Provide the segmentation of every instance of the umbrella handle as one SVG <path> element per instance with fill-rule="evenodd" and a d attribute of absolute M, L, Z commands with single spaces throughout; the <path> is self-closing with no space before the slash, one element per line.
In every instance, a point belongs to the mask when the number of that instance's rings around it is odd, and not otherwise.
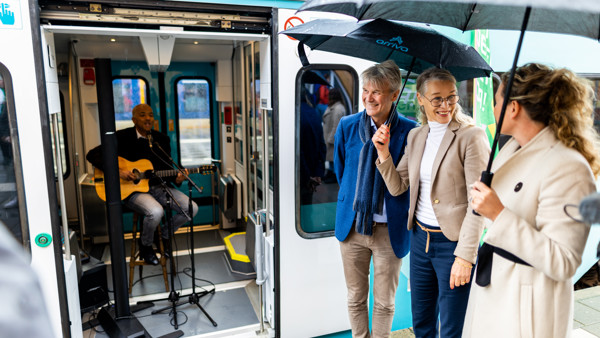
<path fill-rule="evenodd" d="M 305 52 L 304 45 L 302 42 L 299 42 L 298 47 L 298 55 L 302 64 L 303 67 L 310 65 Z"/>
<path fill-rule="evenodd" d="M 489 170 L 486 170 L 482 172 L 480 181 L 489 187 L 491 187 L 491 183 L 493 178 L 494 173 L 487 171 Z M 477 216 L 481 216 L 476 211 L 472 210 L 473 214 Z"/>

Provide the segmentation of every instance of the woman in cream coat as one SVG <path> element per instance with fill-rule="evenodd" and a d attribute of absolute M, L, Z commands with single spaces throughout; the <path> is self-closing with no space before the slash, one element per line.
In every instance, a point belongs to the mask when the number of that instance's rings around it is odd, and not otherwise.
<path fill-rule="evenodd" d="M 446 70 L 431 68 L 422 73 L 417 80 L 417 96 L 420 107 L 423 126 L 413 129 L 409 134 L 405 153 L 396 169 L 389 155 L 389 129 L 383 124 L 372 138 L 378 152 L 378 159 L 376 163 L 391 195 L 398 195 L 410 188 L 410 205 L 407 229 L 411 230 L 410 267 L 411 301 L 413 320 L 413 329 L 417 337 L 436 337 L 439 331 L 442 337 L 460 337 L 468 299 L 472 268 L 476 260 L 478 244 L 482 230 L 483 218 L 473 214 L 468 203 L 468 185 L 479 178 L 489 156 L 489 145 L 484 129 L 475 127 L 473 121 L 461 111 L 458 101 L 456 82 L 453 76 Z M 440 317 L 440 328 L 436 327 Z"/>
<path fill-rule="evenodd" d="M 566 215 L 563 209 L 566 204 L 578 204 L 582 198 L 595 191 L 594 177 L 600 170 L 597 146 L 598 137 L 593 128 L 592 86 L 566 69 L 553 69 L 537 64 L 529 64 L 517 69 L 501 132 L 512 136 L 496 157 L 493 167 L 494 176 L 491 189 L 477 181 L 471 191 L 473 209 L 486 218 L 487 232 L 483 240 L 491 249 L 491 277 L 483 268 L 486 255 L 481 250 L 476 277 L 477 282 L 472 288 L 463 332 L 465 337 L 569 337 L 572 331 L 573 293 L 572 277 L 580 263 L 590 226 L 575 221 Z M 505 85 L 507 78 L 506 73 L 496 95 L 495 115 L 498 120 L 504 97 Z"/>

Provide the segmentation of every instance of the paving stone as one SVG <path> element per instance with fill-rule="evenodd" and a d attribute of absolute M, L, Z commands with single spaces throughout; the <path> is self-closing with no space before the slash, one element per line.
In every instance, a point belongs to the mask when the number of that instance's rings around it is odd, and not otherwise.
<path fill-rule="evenodd" d="M 600 286 L 596 286 L 594 287 L 588 288 L 575 291 L 574 293 L 574 297 L 575 301 L 582 300 L 580 299 L 585 299 L 597 296 L 600 296 Z"/>
<path fill-rule="evenodd" d="M 575 301 L 574 308 L 574 319 L 579 322 L 586 326 L 593 324 L 600 323 L 600 312 L 590 307 Z"/>
<path fill-rule="evenodd" d="M 600 296 L 595 296 L 597 297 L 586 298 L 588 299 L 582 299 L 578 301 L 578 302 L 583 304 L 596 310 L 600 311 Z"/>

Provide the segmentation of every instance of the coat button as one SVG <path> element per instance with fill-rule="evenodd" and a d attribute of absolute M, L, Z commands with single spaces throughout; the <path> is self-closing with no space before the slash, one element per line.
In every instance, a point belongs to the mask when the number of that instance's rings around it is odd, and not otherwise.
<path fill-rule="evenodd" d="M 438 198 L 437 200 L 436 198 L 434 201 L 434 204 L 438 204 L 439 202 Z"/>
<path fill-rule="evenodd" d="M 521 183 L 520 181 L 519 183 L 517 183 L 514 189 L 515 193 L 516 192 L 520 191 L 523 185 L 522 181 Z"/>

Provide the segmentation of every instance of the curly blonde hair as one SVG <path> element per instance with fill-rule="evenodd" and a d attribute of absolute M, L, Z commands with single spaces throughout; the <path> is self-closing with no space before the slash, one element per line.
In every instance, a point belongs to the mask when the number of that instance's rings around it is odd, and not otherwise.
<path fill-rule="evenodd" d="M 433 67 L 424 71 L 417 77 L 416 86 L 417 92 L 424 96 L 427 91 L 427 86 L 430 81 L 438 81 L 451 82 L 456 89 L 456 78 L 447 70 Z M 465 113 L 459 103 L 456 103 L 456 107 L 452 119 L 455 121 L 465 125 L 474 125 L 475 123 L 473 119 Z M 418 121 L 423 125 L 428 123 L 426 114 L 423 106 L 419 106 L 419 112 Z"/>
<path fill-rule="evenodd" d="M 525 108 L 528 115 L 532 120 L 540 122 L 550 127 L 554 134 L 564 145 L 577 151 L 583 155 L 588 162 L 596 178 L 600 172 L 600 159 L 598 151 L 600 147 L 600 139 L 597 132 L 593 127 L 594 117 L 594 110 L 593 106 L 594 92 L 591 81 L 580 77 L 568 69 L 561 68 L 553 69 L 545 65 L 534 63 L 530 63 L 516 69 L 515 75 L 509 98 L 516 101 Z M 509 72 L 502 75 L 502 82 L 505 86 L 508 82 Z"/>

